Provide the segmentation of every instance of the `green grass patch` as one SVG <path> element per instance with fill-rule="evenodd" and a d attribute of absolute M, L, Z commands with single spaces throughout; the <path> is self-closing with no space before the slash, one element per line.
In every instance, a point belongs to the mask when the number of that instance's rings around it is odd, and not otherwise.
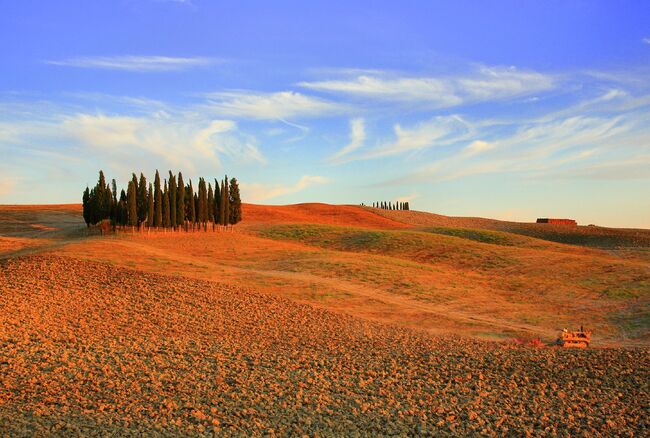
<path fill-rule="evenodd" d="M 516 243 L 514 239 L 506 234 L 494 231 L 458 228 L 436 227 L 420 229 L 424 232 L 449 236 L 470 240 L 482 243 L 505 246 L 514 246 Z"/>
<path fill-rule="evenodd" d="M 439 263 L 477 270 L 496 270 L 517 265 L 518 260 L 498 248 L 481 245 L 485 242 L 476 242 L 482 232 L 477 231 L 478 234 L 470 234 L 476 239 L 464 239 L 452 236 L 419 231 L 395 230 L 371 230 L 355 228 L 320 225 L 279 225 L 257 229 L 258 234 L 262 237 L 278 240 L 287 240 L 298 241 L 311 246 L 349 252 L 359 252 L 394 257 L 419 263 L 435 264 Z M 487 232 L 481 240 L 499 241 L 498 233 Z M 497 237 L 491 236 L 496 233 Z"/>

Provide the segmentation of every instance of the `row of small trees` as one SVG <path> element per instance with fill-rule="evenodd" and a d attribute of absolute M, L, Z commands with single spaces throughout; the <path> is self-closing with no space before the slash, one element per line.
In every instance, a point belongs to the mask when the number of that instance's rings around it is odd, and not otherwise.
<path fill-rule="evenodd" d="M 99 224 L 107 220 L 114 228 L 128 226 L 139 229 L 150 228 L 167 228 L 193 230 L 197 228 L 207 230 L 208 224 L 225 226 L 238 223 L 242 219 L 240 194 L 237 180 L 233 177 L 229 182 L 227 176 L 219 183 L 215 178 L 214 186 L 200 177 L 196 193 L 191 180 L 185 185 L 180 171 L 177 178 L 170 170 L 169 177 L 162 183 L 157 169 L 153 185 L 147 182 L 146 178 L 141 172 L 139 180 L 134 172 L 126 190 L 122 189 L 119 196 L 115 178 L 109 185 L 100 169 L 97 185 L 91 189 L 87 187 L 83 194 L 83 216 L 87 226 Z"/>
<path fill-rule="evenodd" d="M 403 201 L 390 202 L 392 201 L 380 201 L 376 202 L 373 202 L 373 207 L 376 208 L 390 210 L 410 210 L 409 202 L 407 201 L 401 202 Z"/>

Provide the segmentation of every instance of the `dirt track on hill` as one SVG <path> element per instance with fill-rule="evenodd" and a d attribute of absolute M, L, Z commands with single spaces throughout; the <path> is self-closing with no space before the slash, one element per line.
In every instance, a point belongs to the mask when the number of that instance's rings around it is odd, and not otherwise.
<path fill-rule="evenodd" d="M 267 270 L 230 266 L 218 263 L 211 263 L 204 260 L 199 261 L 192 257 L 173 254 L 165 250 L 143 245 L 137 242 L 122 241 L 116 246 L 123 247 L 129 247 L 143 255 L 155 255 L 167 259 L 172 259 L 182 263 L 190 263 L 203 265 L 207 270 L 230 273 L 234 273 L 238 276 L 257 275 L 274 279 L 283 279 L 302 282 L 308 284 L 317 284 L 348 293 L 353 296 L 359 296 L 372 300 L 381 302 L 385 305 L 437 316 L 442 318 L 490 326 L 501 329 L 506 328 L 516 332 L 528 333 L 530 337 L 539 337 L 550 339 L 557 335 L 556 331 L 543 327 L 526 324 L 514 324 L 503 320 L 482 315 L 471 314 L 458 309 L 462 308 L 462 304 L 456 304 L 454 309 L 448 305 L 434 305 L 383 291 L 379 289 L 364 287 L 354 283 L 335 278 L 329 278 L 302 272 L 293 272 L 274 270 Z M 432 332 L 440 333 L 439 329 Z"/>
<path fill-rule="evenodd" d="M 524 348 L 457 338 L 431 337 L 422 332 L 364 321 L 245 289 L 175 276 L 163 276 L 60 256 L 36 256 L 0 261 L 0 400 L 0 429 L 12 435 L 57 434 L 61 435 L 157 432 L 170 435 L 204 433 L 291 435 L 408 434 L 462 435 L 473 434 L 645 435 L 648 431 L 650 351 L 598 349 L 587 351 Z"/>

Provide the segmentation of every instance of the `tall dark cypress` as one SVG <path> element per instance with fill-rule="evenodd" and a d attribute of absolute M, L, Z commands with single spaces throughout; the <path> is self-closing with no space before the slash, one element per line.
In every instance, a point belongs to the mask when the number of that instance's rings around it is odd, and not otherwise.
<path fill-rule="evenodd" d="M 110 211 L 110 194 L 107 190 L 107 186 L 103 171 L 100 170 L 99 180 L 97 185 L 98 201 L 98 215 L 96 223 L 101 221 L 109 217 Z"/>
<path fill-rule="evenodd" d="M 207 219 L 207 192 L 204 178 L 200 178 L 198 188 L 198 222 L 204 224 L 206 223 Z"/>
<path fill-rule="evenodd" d="M 176 179 L 170 170 L 169 172 L 169 192 L 170 214 L 170 226 L 175 229 L 177 225 L 177 209 L 176 204 L 177 200 L 176 185 Z"/>
<path fill-rule="evenodd" d="M 163 202 L 162 206 L 163 216 L 163 227 L 168 228 L 170 227 L 171 223 L 170 200 L 167 182 L 165 181 L 164 185 Z"/>
<path fill-rule="evenodd" d="M 225 188 L 225 192 L 224 201 L 225 205 L 224 212 L 224 219 L 225 225 L 229 225 L 230 223 L 230 193 L 227 175 L 226 174 L 224 180 Z"/>
<path fill-rule="evenodd" d="M 109 207 L 108 208 L 108 216 L 107 216 L 110 221 L 111 225 L 114 225 L 113 215 L 114 209 L 113 197 L 112 192 L 110 188 L 110 185 L 107 185 L 106 190 Z"/>
<path fill-rule="evenodd" d="M 138 221 L 139 219 L 139 212 L 138 195 L 139 191 L 138 190 L 138 181 L 137 177 L 135 173 L 132 173 L 132 180 L 136 198 L 136 211 L 138 215 Z M 127 185 L 127 195 L 128 193 L 128 183 Z M 129 221 L 131 221 L 131 218 L 129 218 Z"/>
<path fill-rule="evenodd" d="M 128 187 L 127 195 L 128 211 L 128 224 L 133 227 L 135 227 L 138 225 L 137 204 L 137 200 L 136 187 L 133 181 L 130 181 Z"/>
<path fill-rule="evenodd" d="M 229 195 L 230 214 L 229 216 L 231 224 L 236 224 L 241 221 L 242 217 L 241 210 L 241 202 L 240 193 L 238 185 L 236 178 L 232 178 L 230 182 L 230 197 Z"/>
<path fill-rule="evenodd" d="M 83 217 L 87 227 L 90 227 L 91 216 L 90 205 L 90 191 L 88 187 L 86 187 L 85 192 L 84 190 L 82 199 L 83 211 Z"/>
<path fill-rule="evenodd" d="M 113 202 L 115 204 L 117 204 L 118 201 L 117 186 L 116 180 L 113 177 L 111 184 L 112 184 L 112 188 Z"/>
<path fill-rule="evenodd" d="M 207 206 L 208 212 L 207 214 L 209 223 L 210 222 L 214 222 L 214 195 L 211 183 L 208 183 L 207 202 Z"/>
<path fill-rule="evenodd" d="M 162 226 L 162 196 L 161 183 L 159 173 L 157 169 L 156 171 L 154 183 L 154 226 L 158 227 Z"/>
<path fill-rule="evenodd" d="M 195 218 L 195 223 L 200 223 L 199 212 L 199 200 L 198 189 L 197 191 L 194 195 L 194 199 L 195 213 L 196 217 Z"/>
<path fill-rule="evenodd" d="M 137 188 L 138 188 L 137 199 L 138 213 L 138 217 L 139 223 L 144 223 L 147 218 L 148 210 L 147 184 L 145 176 L 141 173 Z"/>
<path fill-rule="evenodd" d="M 186 194 L 186 201 L 188 205 L 188 221 L 193 225 L 196 221 L 196 215 L 194 195 L 194 191 L 191 179 Z"/>
<path fill-rule="evenodd" d="M 214 220 L 215 224 L 220 224 L 221 219 L 221 190 L 218 182 L 215 178 L 215 188 L 214 192 L 215 198 L 214 203 L 215 201 L 214 210 Z"/>
<path fill-rule="evenodd" d="M 149 213 L 147 219 L 147 226 L 149 227 L 153 227 L 154 223 L 154 201 L 153 188 L 151 183 L 149 183 L 148 192 L 147 199 L 148 197 L 148 209 Z"/>
<path fill-rule="evenodd" d="M 181 171 L 178 175 L 177 190 L 177 194 L 176 207 L 177 211 L 176 215 L 177 219 L 177 225 L 184 225 L 186 216 L 185 209 L 185 188 L 183 179 Z"/>
<path fill-rule="evenodd" d="M 111 183 L 111 187 L 112 199 L 110 215 L 111 223 L 114 226 L 119 223 L 118 202 L 117 184 L 115 179 L 112 179 Z"/>
<path fill-rule="evenodd" d="M 128 212 L 127 203 L 128 201 L 127 196 L 124 190 L 122 188 L 121 192 L 119 204 L 120 216 L 120 225 L 125 226 L 128 224 Z"/>

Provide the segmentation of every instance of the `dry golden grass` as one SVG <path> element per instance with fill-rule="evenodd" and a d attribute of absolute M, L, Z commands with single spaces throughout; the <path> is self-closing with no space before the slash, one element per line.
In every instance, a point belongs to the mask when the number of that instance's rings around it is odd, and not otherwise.
<path fill-rule="evenodd" d="M 452 217 L 417 211 L 394 211 L 365 207 L 365 209 L 383 217 L 391 220 L 415 227 L 443 227 L 502 231 L 560 243 L 601 248 L 650 248 L 650 230 L 640 229 L 621 229 L 596 226 L 572 226 L 502 221 L 498 220 L 474 217 Z"/>
<path fill-rule="evenodd" d="M 168 434 L 210 433 L 255 434 L 500 434 L 528 432 L 539 434 L 645 434 L 644 414 L 648 410 L 650 262 L 643 246 L 619 249 L 566 245 L 516 234 L 431 224 L 416 228 L 358 207 L 306 204 L 282 207 L 244 205 L 245 221 L 230 232 L 154 233 L 87 236 L 78 206 L 0 207 L 0 415 L 0 429 L 12 435 L 114 433 L 160 432 Z M 595 349 L 584 352 L 536 349 L 471 339 L 505 340 L 515 338 L 552 340 L 560 328 L 582 323 L 595 329 Z M 605 346 L 641 346 L 635 349 L 601 349 Z"/>

